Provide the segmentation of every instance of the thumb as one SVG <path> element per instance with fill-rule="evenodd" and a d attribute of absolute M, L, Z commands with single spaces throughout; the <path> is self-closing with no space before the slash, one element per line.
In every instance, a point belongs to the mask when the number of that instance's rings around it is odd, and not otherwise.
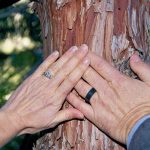
<path fill-rule="evenodd" d="M 147 64 L 143 62 L 137 54 L 135 54 L 131 56 L 130 61 L 130 65 L 132 69 L 139 77 L 139 78 L 145 82 L 149 82 L 150 84 L 150 68 Z"/>
<path fill-rule="evenodd" d="M 84 115 L 78 110 L 74 108 L 69 108 L 67 109 L 62 110 L 58 112 L 57 113 L 55 119 L 54 123 L 55 122 L 57 124 L 62 123 L 60 122 L 68 121 L 74 119 L 83 119 L 84 117 Z"/>

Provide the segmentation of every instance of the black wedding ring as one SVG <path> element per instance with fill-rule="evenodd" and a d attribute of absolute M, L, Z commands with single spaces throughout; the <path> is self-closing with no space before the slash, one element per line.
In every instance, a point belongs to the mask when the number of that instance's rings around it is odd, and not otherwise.
<path fill-rule="evenodd" d="M 94 94 L 95 94 L 96 90 L 95 88 L 91 88 L 91 89 L 87 94 L 85 98 L 85 102 L 89 104 L 90 104 L 90 100 Z"/>

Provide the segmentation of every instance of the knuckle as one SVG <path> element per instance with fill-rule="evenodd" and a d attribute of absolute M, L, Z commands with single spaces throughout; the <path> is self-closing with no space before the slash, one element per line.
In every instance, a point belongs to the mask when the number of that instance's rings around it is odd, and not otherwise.
<path fill-rule="evenodd" d="M 50 68 L 50 69 L 53 73 L 57 73 L 58 69 L 59 71 L 64 64 L 65 62 L 65 60 L 60 60 L 62 61 L 59 60 L 53 64 Z"/>
<path fill-rule="evenodd" d="M 76 70 L 68 76 L 67 80 L 72 84 L 74 85 L 81 77 L 82 76 L 82 72 L 83 72 L 81 68 L 79 68 Z"/>
<path fill-rule="evenodd" d="M 79 81 L 77 85 L 76 84 L 75 88 L 79 93 L 83 93 L 81 94 L 83 95 L 87 94 L 87 90 L 88 91 L 86 87 L 85 89 L 85 85 L 83 81 Z"/>
<path fill-rule="evenodd" d="M 78 93 L 79 91 L 84 98 L 88 92 L 86 88 L 82 86 L 81 86 L 79 90 L 78 88 Z"/>
<path fill-rule="evenodd" d="M 84 87 L 85 85 L 85 81 L 82 79 L 81 79 L 78 84 L 80 87 Z"/>
<path fill-rule="evenodd" d="M 61 95 L 63 96 L 61 97 L 65 97 L 69 94 L 70 90 L 71 89 L 65 89 L 63 90 Z"/>
<path fill-rule="evenodd" d="M 77 70 L 78 75 L 79 74 L 83 74 L 84 70 L 85 70 L 85 66 L 82 64 L 80 65 L 79 66 Z"/>
<path fill-rule="evenodd" d="M 85 78 L 89 76 L 90 75 L 91 67 L 87 67 L 89 68 L 85 71 L 84 76 Z"/>
<path fill-rule="evenodd" d="M 41 71 L 45 70 L 46 62 L 42 63 L 39 67 L 38 70 Z"/>
<path fill-rule="evenodd" d="M 65 69 L 59 73 L 59 79 L 57 80 L 64 79 L 65 79 L 67 75 L 67 71 Z"/>
<path fill-rule="evenodd" d="M 59 66 L 55 65 L 53 67 L 49 68 L 50 71 L 53 77 L 55 74 L 56 74 L 59 69 Z"/>
<path fill-rule="evenodd" d="M 67 79 L 69 83 L 69 84 L 74 85 L 76 82 L 76 78 L 74 76 L 70 75 L 69 75 Z"/>
<path fill-rule="evenodd" d="M 128 79 L 124 77 L 120 76 L 119 76 L 117 77 L 116 78 L 116 79 L 112 81 L 111 85 L 112 83 L 112 87 L 113 86 L 117 88 L 125 88 L 126 87 L 128 83 Z"/>
<path fill-rule="evenodd" d="M 96 64 L 97 68 L 102 69 L 104 69 L 105 65 L 103 61 L 101 59 L 98 61 L 96 61 L 95 66 Z"/>

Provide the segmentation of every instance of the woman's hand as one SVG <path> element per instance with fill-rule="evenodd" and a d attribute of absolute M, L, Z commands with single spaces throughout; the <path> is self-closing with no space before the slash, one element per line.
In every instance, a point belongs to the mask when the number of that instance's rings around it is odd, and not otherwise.
<path fill-rule="evenodd" d="M 138 75 L 141 80 L 132 79 L 122 74 L 101 58 L 97 56 L 94 53 L 90 53 L 89 56 L 91 61 L 91 65 L 84 74 L 83 77 L 84 80 L 81 79 L 75 87 L 76 91 L 79 93 L 80 97 L 73 92 L 67 97 L 68 101 L 76 108 L 82 112 L 85 116 L 99 128 L 107 134 L 113 138 L 119 141 L 119 142 L 126 143 L 127 138 L 128 134 L 135 123 L 142 117 L 146 115 L 150 114 L 150 70 L 149 66 L 142 62 L 137 55 L 133 55 L 130 60 L 130 65 L 134 72 Z M 91 105 L 88 104 L 81 100 L 82 97 L 85 98 L 88 92 L 93 86 L 97 91 L 92 97 L 90 101 Z"/>
<path fill-rule="evenodd" d="M 6 142 L 4 136 L 8 139 L 7 135 L 13 133 L 14 134 L 10 136 L 15 136 L 15 134 L 34 133 L 46 129 L 54 127 L 60 123 L 68 120 L 76 118 L 80 118 L 80 119 L 84 117 L 82 113 L 78 110 L 73 108 L 69 108 L 64 110 L 60 110 L 64 102 L 66 97 L 82 76 L 85 71 L 89 65 L 90 62 L 88 57 L 86 57 L 87 53 L 88 53 L 88 49 L 86 45 L 82 45 L 81 47 L 77 48 L 78 47 L 73 47 L 68 51 L 57 61 L 59 54 L 58 52 L 55 52 L 47 58 L 35 72 L 35 73 L 26 80 L 24 82 L 14 93 L 10 98 L 7 104 L 2 108 L 1 113 L 3 117 L 7 118 L 6 125 L 8 128 L 3 127 L 4 134 L 6 135 L 2 135 L 2 128 L 0 131 L 0 145 Z M 53 77 L 50 79 L 43 75 L 46 70 L 50 70 L 53 74 Z M 11 128 L 13 131 L 9 130 L 8 123 Z M 1 121 L 1 116 L 0 119 Z"/>

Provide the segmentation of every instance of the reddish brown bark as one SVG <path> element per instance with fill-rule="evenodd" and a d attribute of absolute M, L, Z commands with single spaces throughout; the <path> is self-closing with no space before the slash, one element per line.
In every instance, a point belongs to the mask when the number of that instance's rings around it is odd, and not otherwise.
<path fill-rule="evenodd" d="M 89 47 L 91 51 L 93 51 L 104 58 L 115 66 L 120 71 L 134 78 L 138 77 L 130 70 L 128 61 L 130 57 L 134 52 L 138 52 L 143 60 L 149 61 L 150 57 L 149 58 L 150 53 L 149 46 L 150 37 L 149 32 L 150 28 L 149 24 L 150 10 L 150 5 L 141 0 L 43 0 L 43 3 L 39 4 L 35 4 L 34 7 L 38 14 L 41 22 L 43 37 L 44 53 L 46 58 L 53 50 L 59 50 L 62 55 L 70 46 L 75 45 L 79 45 L 85 42 Z M 43 149 L 45 150 L 52 149 L 56 150 L 63 149 L 68 150 L 72 149 L 77 150 L 118 150 L 124 149 L 114 142 L 88 121 L 86 120 L 84 121 L 72 121 L 59 126 L 55 131 L 46 135 L 37 141 L 37 145 L 35 146 L 34 150 L 39 150 Z M 66 102 L 65 107 L 70 107 Z"/>

